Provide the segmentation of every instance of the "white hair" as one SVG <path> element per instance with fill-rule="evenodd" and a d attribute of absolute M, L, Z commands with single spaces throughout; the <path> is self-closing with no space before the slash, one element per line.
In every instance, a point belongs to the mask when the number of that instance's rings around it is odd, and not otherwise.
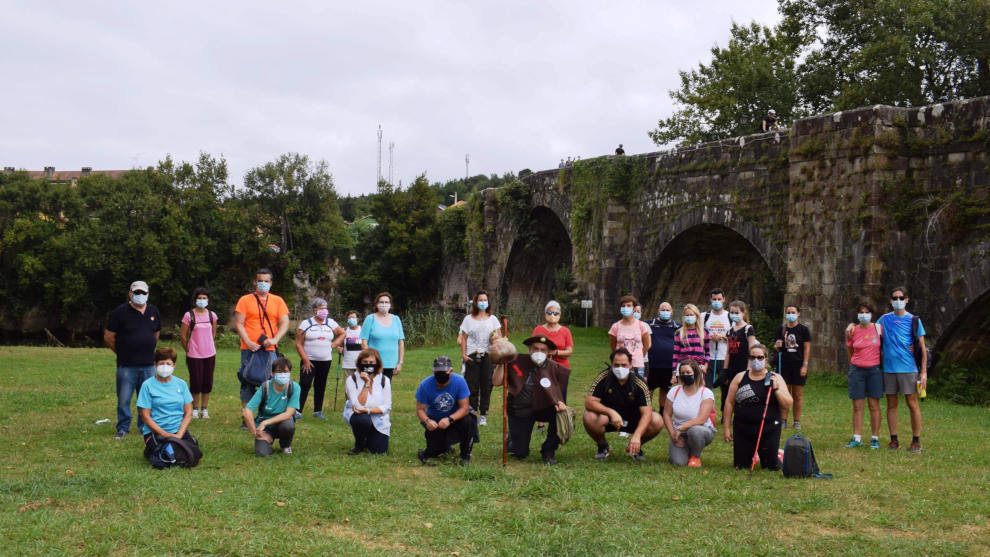
<path fill-rule="evenodd" d="M 559 310 L 561 310 L 562 309 L 560 304 L 556 301 L 554 300 L 550 300 L 546 305 L 544 309 L 545 312 L 549 310 L 551 307 L 555 307 Z"/>

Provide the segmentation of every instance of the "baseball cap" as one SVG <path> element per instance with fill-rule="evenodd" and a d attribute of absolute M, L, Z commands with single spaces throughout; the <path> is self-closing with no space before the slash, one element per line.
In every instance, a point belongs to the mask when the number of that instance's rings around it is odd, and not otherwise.
<path fill-rule="evenodd" d="M 136 290 L 140 290 L 145 292 L 149 291 L 148 285 L 143 281 L 138 280 L 131 283 L 129 290 L 132 292 Z"/>
<path fill-rule="evenodd" d="M 433 371 L 447 371 L 452 369 L 453 367 L 451 359 L 445 355 L 441 355 L 434 359 L 432 367 Z"/>

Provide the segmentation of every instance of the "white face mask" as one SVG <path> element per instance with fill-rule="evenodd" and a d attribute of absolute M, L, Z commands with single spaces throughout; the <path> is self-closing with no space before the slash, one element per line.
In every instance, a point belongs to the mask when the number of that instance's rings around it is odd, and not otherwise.
<path fill-rule="evenodd" d="M 907 307 L 906 306 L 907 301 L 905 300 L 893 300 L 891 303 L 893 308 L 898 311 L 903 310 Z"/>
<path fill-rule="evenodd" d="M 630 368 L 616 366 L 611 369 L 616 378 L 620 380 L 625 380 L 629 376 Z"/>
<path fill-rule="evenodd" d="M 532 362 L 538 366 L 543 365 L 547 358 L 546 354 L 542 352 L 533 352 L 530 356 Z"/>
<path fill-rule="evenodd" d="M 159 377 L 163 378 L 167 378 L 171 376 L 174 370 L 174 366 L 169 365 L 165 364 L 161 364 L 156 367 L 156 372 Z"/>
<path fill-rule="evenodd" d="M 752 370 L 757 372 L 761 371 L 765 368 L 766 364 L 766 360 L 758 360 L 750 359 L 750 366 Z"/>
<path fill-rule="evenodd" d="M 383 313 L 387 313 L 390 309 L 390 303 L 384 302 L 382 302 L 377 305 L 378 310 Z"/>

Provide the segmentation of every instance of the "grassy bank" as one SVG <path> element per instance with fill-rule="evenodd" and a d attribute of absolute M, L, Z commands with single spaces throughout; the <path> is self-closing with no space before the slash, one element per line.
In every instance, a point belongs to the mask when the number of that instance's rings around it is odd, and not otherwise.
<path fill-rule="evenodd" d="M 718 438 L 704 454 L 704 469 L 675 469 L 666 462 L 666 439 L 645 445 L 648 462 L 637 465 L 619 453 L 605 463 L 593 461 L 594 445 L 580 427 L 573 440 L 558 452 L 559 465 L 548 469 L 538 459 L 539 434 L 534 434 L 534 456 L 501 469 L 499 419 L 483 430 L 472 466 L 463 469 L 448 461 L 435 468 L 421 468 L 414 453 L 424 442 L 414 411 L 413 391 L 436 354 L 457 355 L 456 346 L 448 345 L 408 352 L 406 370 L 394 383 L 393 430 L 389 455 L 346 457 L 353 438 L 337 412 L 327 422 L 312 419 L 312 395 L 297 430 L 294 455 L 255 459 L 249 434 L 238 430 L 237 351 L 226 349 L 219 354 L 210 420 L 194 421 L 191 430 L 199 438 L 206 457 L 197 469 L 152 470 L 141 457 L 141 437 L 136 433 L 112 442 L 115 408 L 113 355 L 107 350 L 0 346 L 0 528 L 4 554 L 69 553 L 271 553 L 558 554 L 990 554 L 990 412 L 986 409 L 926 400 L 923 454 L 842 449 L 850 434 L 850 405 L 845 390 L 812 377 L 807 388 L 805 426 L 824 471 L 835 473 L 836 480 L 784 480 L 779 474 L 738 472 L 731 468 L 731 447 Z M 581 408 L 588 383 L 608 356 L 604 329 L 577 329 L 570 406 Z M 905 407 L 901 409 L 901 435 L 910 431 Z M 99 418 L 110 418 L 110 424 L 94 425 Z M 183 363 L 176 375 L 187 378 Z M 614 437 L 613 450 L 623 445 Z"/>

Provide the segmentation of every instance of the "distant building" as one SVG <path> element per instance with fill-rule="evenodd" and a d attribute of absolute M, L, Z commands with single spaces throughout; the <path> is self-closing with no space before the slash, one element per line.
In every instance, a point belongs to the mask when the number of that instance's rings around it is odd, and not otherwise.
<path fill-rule="evenodd" d="M 49 166 L 41 171 L 31 170 L 27 171 L 28 176 L 33 179 L 46 179 L 52 182 L 63 183 L 68 183 L 75 185 L 78 180 L 93 175 L 104 175 L 114 178 L 118 178 L 130 170 L 93 170 L 92 167 L 83 167 L 79 170 L 67 171 L 56 171 L 55 166 Z M 3 172 L 11 172 L 15 171 L 13 167 L 5 167 Z"/>

